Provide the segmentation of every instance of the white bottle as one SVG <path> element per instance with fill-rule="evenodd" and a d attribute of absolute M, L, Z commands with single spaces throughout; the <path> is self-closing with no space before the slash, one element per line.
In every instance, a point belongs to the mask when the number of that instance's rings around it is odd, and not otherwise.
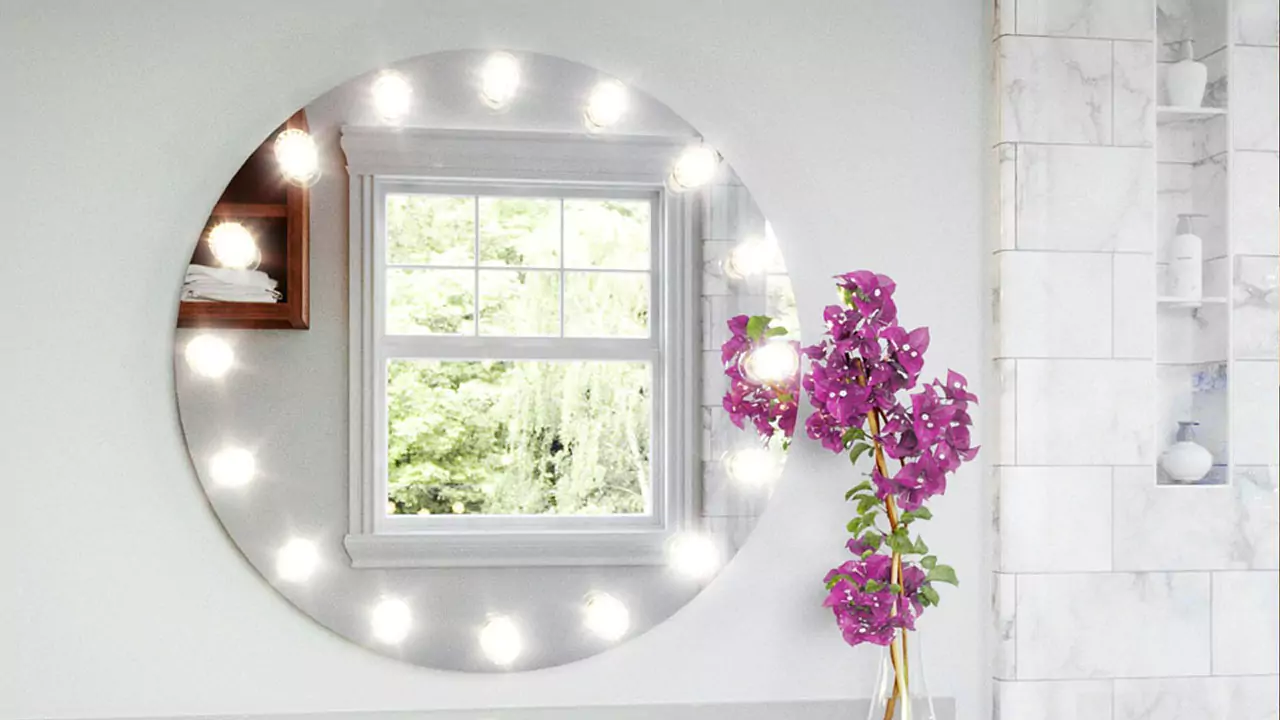
<path fill-rule="evenodd" d="M 1194 59 L 1194 48 L 1191 40 L 1181 41 L 1180 61 L 1170 66 L 1167 70 L 1165 82 L 1169 104 L 1176 107 L 1198 108 L 1202 106 L 1207 80 L 1207 67 Z"/>
<path fill-rule="evenodd" d="M 1171 244 L 1167 281 L 1167 292 L 1171 297 L 1188 302 L 1199 302 L 1202 298 L 1203 292 L 1202 239 L 1194 234 L 1192 224 L 1194 218 L 1205 216 L 1200 214 L 1180 214 L 1176 235 Z"/>

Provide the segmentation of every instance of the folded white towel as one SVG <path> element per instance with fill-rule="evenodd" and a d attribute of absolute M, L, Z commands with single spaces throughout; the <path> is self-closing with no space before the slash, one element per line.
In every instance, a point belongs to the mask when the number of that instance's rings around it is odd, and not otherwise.
<path fill-rule="evenodd" d="M 271 290 L 276 288 L 278 283 L 263 272 L 255 270 L 241 270 L 221 268 L 192 264 L 188 267 L 185 278 L 187 281 L 200 280 L 210 280 L 230 285 L 254 287 Z"/>
<path fill-rule="evenodd" d="M 282 296 L 276 291 L 249 291 L 206 289 L 196 289 L 184 287 L 181 298 L 185 302 L 196 301 L 194 302 L 207 301 L 253 303 L 278 303 Z"/>

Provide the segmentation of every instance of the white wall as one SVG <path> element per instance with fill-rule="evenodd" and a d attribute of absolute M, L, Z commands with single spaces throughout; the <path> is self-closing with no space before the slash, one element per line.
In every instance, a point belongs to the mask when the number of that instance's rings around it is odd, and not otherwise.
<path fill-rule="evenodd" d="M 778 2 L 458 2 L 7 3 L 0 17 L 0 95 L 7 99 L 0 130 L 8 145 L 1 177 L 0 352 L 0 476 L 5 482 L 0 549 L 0 716 L 45 718 L 855 697 L 867 693 L 873 652 L 845 648 L 819 602 L 821 573 L 840 557 L 847 464 L 802 442 L 756 534 L 716 583 L 673 619 L 636 642 L 578 664 L 523 675 L 462 677 L 383 660 L 318 629 L 269 589 L 239 556 L 206 506 L 185 454 L 172 397 L 173 303 L 194 232 L 243 156 L 289 112 L 347 78 L 402 57 L 459 47 L 507 46 L 558 55 L 609 71 L 662 99 L 723 150 L 783 237 L 803 317 L 817 318 L 833 271 L 871 266 L 898 279 L 903 316 L 933 328 L 932 371 L 952 366 L 977 378 L 982 361 L 981 138 L 986 46 L 981 3 L 944 0 L 912 3 Z M 985 686 L 982 471 L 974 467 L 956 480 L 928 534 L 966 580 L 928 619 L 931 688 L 958 697 L 962 717 L 979 717 Z"/>

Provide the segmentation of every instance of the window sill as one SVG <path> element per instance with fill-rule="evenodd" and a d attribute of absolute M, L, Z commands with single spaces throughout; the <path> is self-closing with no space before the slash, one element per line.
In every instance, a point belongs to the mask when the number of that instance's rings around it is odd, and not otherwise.
<path fill-rule="evenodd" d="M 637 531 L 569 532 L 515 532 L 350 534 L 343 539 L 354 568 L 509 567 L 661 565 L 665 562 L 665 545 L 670 532 L 658 530 Z"/>

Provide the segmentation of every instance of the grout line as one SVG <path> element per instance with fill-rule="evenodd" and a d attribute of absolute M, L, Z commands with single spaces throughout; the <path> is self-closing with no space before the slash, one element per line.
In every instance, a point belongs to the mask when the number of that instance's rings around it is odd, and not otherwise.
<path fill-rule="evenodd" d="M 1115 502 L 1116 488 L 1116 467 L 1111 468 L 1109 487 L 1111 521 L 1110 526 L 1110 569 L 1114 572 L 1117 565 L 1116 528 L 1117 524 L 1117 518 Z"/>
<path fill-rule="evenodd" d="M 1008 37 L 1051 40 L 1106 42 L 1128 42 L 1155 45 L 1155 43 L 1148 38 L 1103 37 L 1099 36 L 1083 36 L 1036 34 L 1014 32 L 1000 33 L 993 39 L 997 40 Z M 1272 46 L 1257 46 L 1261 47 L 1274 47 Z"/>
<path fill-rule="evenodd" d="M 994 250 L 992 254 L 997 254 L 1013 252 L 1026 253 L 1048 253 L 1082 255 L 1152 255 L 1156 252 L 1149 250 L 1132 250 L 1080 249 L 1034 248 L 1006 248 Z"/>
<path fill-rule="evenodd" d="M 1219 680 L 1277 678 L 1280 674 L 1274 673 L 1259 673 L 1255 674 L 1199 674 L 1177 675 L 1126 676 L 1053 678 L 1022 678 L 1007 680 L 995 678 L 998 682 L 1007 683 L 1074 683 L 1095 682 L 1100 680 L 1133 682 L 1140 681 L 1185 680 L 1193 679 L 1198 680 Z"/>
<path fill-rule="evenodd" d="M 1112 359 L 1116 358 L 1116 316 L 1117 312 L 1116 297 L 1116 259 L 1113 253 L 1109 264 L 1110 270 L 1110 329 L 1109 346 Z"/>
<path fill-rule="evenodd" d="M 1154 145 L 1132 146 L 1125 145 L 1123 146 L 1104 143 L 1072 142 L 1027 140 L 1003 140 L 992 143 L 992 148 L 997 148 L 1001 145 L 1010 144 L 1049 147 L 1095 148 L 1102 149 L 1145 150 L 1154 150 Z M 1254 152 L 1274 152 L 1263 150 L 1254 150 Z"/>

